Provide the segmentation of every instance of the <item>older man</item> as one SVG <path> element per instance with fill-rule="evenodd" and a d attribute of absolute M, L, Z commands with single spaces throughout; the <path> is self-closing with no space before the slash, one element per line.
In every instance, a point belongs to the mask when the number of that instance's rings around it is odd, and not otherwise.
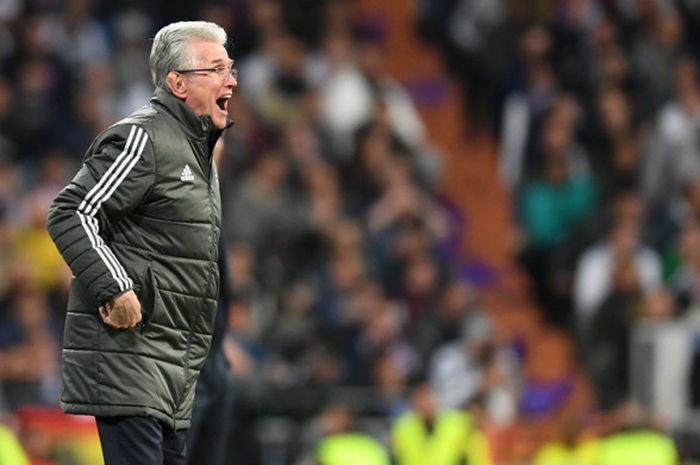
<path fill-rule="evenodd" d="M 227 35 L 220 26 L 205 22 L 177 22 L 164 27 L 155 35 L 150 56 L 150 67 L 156 90 L 148 105 L 100 134 L 88 149 L 79 172 L 55 200 L 48 214 L 47 228 L 74 275 L 68 306 L 63 347 L 63 391 L 60 404 L 67 413 L 95 415 L 106 465 L 123 464 L 185 464 L 185 431 L 189 427 L 197 377 L 209 349 L 219 290 L 217 257 L 220 228 L 220 202 L 218 180 L 211 152 L 223 129 L 229 126 L 227 105 L 237 84 L 234 66 L 226 50 Z"/>

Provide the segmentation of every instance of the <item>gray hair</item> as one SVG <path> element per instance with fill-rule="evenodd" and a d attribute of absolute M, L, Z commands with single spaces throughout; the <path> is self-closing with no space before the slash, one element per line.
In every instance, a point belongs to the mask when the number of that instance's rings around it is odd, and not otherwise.
<path fill-rule="evenodd" d="M 188 51 L 188 45 L 194 39 L 200 39 L 215 42 L 224 46 L 227 46 L 227 35 L 224 29 L 215 23 L 202 21 L 182 21 L 169 24 L 158 31 L 154 38 L 150 54 L 149 64 L 153 82 L 156 87 L 165 88 L 168 73 L 173 70 L 195 67 L 194 58 Z"/>

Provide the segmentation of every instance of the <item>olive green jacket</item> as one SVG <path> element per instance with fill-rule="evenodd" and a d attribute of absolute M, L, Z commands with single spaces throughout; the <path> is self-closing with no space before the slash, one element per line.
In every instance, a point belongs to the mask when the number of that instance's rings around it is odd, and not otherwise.
<path fill-rule="evenodd" d="M 183 102 L 160 88 L 145 107 L 101 133 L 86 152 L 81 169 L 53 202 L 47 218 L 47 229 L 74 275 L 67 310 L 62 356 L 63 389 L 60 406 L 69 413 L 103 416 L 151 416 L 177 429 L 189 427 L 196 380 L 209 349 L 219 290 L 217 259 L 221 212 L 218 176 L 212 161 L 212 149 L 221 132 L 214 127 L 208 115 L 197 117 Z M 113 329 L 101 321 L 97 308 L 115 296 L 130 289 L 135 291 L 142 305 L 143 321 L 137 328 L 123 330 Z"/>

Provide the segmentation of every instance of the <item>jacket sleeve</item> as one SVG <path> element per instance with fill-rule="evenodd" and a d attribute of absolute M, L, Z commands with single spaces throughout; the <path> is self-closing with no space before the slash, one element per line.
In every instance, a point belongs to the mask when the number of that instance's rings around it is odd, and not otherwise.
<path fill-rule="evenodd" d="M 133 281 L 111 249 L 106 232 L 110 222 L 117 222 L 122 215 L 138 206 L 148 194 L 155 177 L 154 155 L 149 137 L 144 129 L 136 125 L 122 124 L 108 129 L 95 140 L 84 157 L 82 167 L 72 180 L 58 195 L 49 209 L 47 220 L 47 229 L 61 254 L 79 282 L 89 289 L 98 304 L 103 304 L 116 295 L 133 288 Z"/>

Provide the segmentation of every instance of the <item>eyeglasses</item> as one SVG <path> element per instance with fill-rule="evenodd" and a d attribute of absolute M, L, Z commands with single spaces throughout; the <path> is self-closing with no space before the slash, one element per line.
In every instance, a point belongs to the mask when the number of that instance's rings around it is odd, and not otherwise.
<path fill-rule="evenodd" d="M 234 80 L 238 81 L 238 69 L 234 67 L 234 63 L 229 66 L 218 66 L 211 68 L 198 68 L 194 69 L 174 70 L 175 72 L 184 74 L 189 73 L 213 73 L 217 75 L 222 81 L 226 79 L 229 75 L 233 76 Z"/>

